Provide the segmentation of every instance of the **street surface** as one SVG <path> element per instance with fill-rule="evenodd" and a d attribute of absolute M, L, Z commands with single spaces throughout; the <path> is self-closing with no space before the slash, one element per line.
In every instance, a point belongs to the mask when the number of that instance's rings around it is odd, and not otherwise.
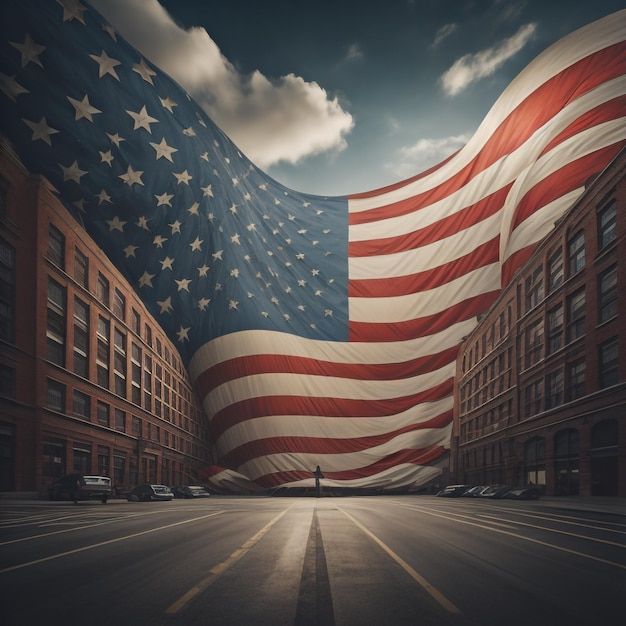
<path fill-rule="evenodd" d="M 256 625 L 415 625 L 586 626 L 623 624 L 626 586 L 626 515 L 559 509 L 538 502 L 484 501 L 414 496 L 298 498 L 214 497 L 200 501 L 79 503 L 0 501 L 0 582 L 3 626 L 73 625 Z"/>

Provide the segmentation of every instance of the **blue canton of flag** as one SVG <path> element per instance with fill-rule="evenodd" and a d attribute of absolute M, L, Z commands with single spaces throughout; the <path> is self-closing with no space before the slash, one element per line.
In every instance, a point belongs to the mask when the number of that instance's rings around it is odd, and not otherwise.
<path fill-rule="evenodd" d="M 346 340 L 348 335 L 347 262 L 347 199 L 312 196 L 290 191 L 255 167 L 175 81 L 143 59 L 97 12 L 75 0 L 28 1 L 2 6 L 2 39 L 0 43 L 0 102 L 3 130 L 30 171 L 46 176 L 58 190 L 62 200 L 132 284 L 187 361 L 199 346 L 218 336 L 245 329 L 277 330 L 317 339 Z"/>

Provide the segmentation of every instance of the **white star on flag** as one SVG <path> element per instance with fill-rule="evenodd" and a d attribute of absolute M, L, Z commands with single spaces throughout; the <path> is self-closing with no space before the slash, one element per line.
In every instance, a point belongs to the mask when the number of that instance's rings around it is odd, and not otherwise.
<path fill-rule="evenodd" d="M 179 331 L 177 331 L 178 341 L 181 342 L 185 341 L 189 341 L 188 333 L 191 327 L 183 327 L 181 324 Z"/>
<path fill-rule="evenodd" d="M 210 267 L 205 264 L 197 268 L 199 276 L 200 277 L 206 277 L 210 268 Z"/>
<path fill-rule="evenodd" d="M 60 166 L 63 171 L 63 178 L 64 182 L 70 180 L 80 184 L 80 178 L 88 172 L 80 169 L 76 160 L 71 165 L 67 167 L 60 165 Z"/>
<path fill-rule="evenodd" d="M 183 183 L 184 184 L 189 185 L 189 181 L 193 178 L 186 169 L 184 171 L 179 173 L 174 173 L 173 171 L 173 176 L 177 179 L 177 183 L 179 184 Z"/>
<path fill-rule="evenodd" d="M 169 97 L 163 98 L 158 97 L 163 107 L 167 109 L 170 113 L 173 113 L 173 107 L 179 106 L 177 104 L 177 103 L 172 100 Z"/>
<path fill-rule="evenodd" d="M 194 202 L 187 210 L 188 211 L 190 215 L 198 215 L 199 204 L 198 202 Z"/>
<path fill-rule="evenodd" d="M 159 206 L 166 205 L 171 207 L 171 199 L 173 198 L 173 194 L 170 194 L 164 193 L 159 195 L 155 193 L 155 197 L 157 200 L 157 207 Z"/>
<path fill-rule="evenodd" d="M 142 174 L 143 176 L 144 171 L 134 171 L 130 165 L 129 165 L 126 173 L 118 176 L 130 187 L 134 184 L 145 185 L 141 179 Z"/>
<path fill-rule="evenodd" d="M 172 235 L 176 233 L 180 233 L 181 229 L 180 228 L 182 224 L 179 220 L 175 220 L 173 223 L 167 224 L 170 226 Z"/>
<path fill-rule="evenodd" d="M 0 73 L 0 89 L 8 98 L 14 102 L 16 101 L 17 96 L 30 92 L 15 80 L 15 75 L 10 76 Z"/>
<path fill-rule="evenodd" d="M 137 113 L 127 110 L 127 114 L 133 118 L 134 122 L 133 130 L 137 130 L 141 128 L 147 130 L 150 134 L 151 132 L 150 124 L 158 123 L 157 119 L 150 116 L 147 111 L 145 104 Z"/>
<path fill-rule="evenodd" d="M 173 307 L 171 303 L 171 296 L 168 296 L 165 300 L 159 301 L 157 299 L 157 304 L 160 308 L 160 312 L 161 314 L 166 313 L 170 313 L 173 309 Z"/>
<path fill-rule="evenodd" d="M 204 311 L 210 302 L 210 299 L 206 298 L 202 297 L 204 298 L 199 299 L 197 304 L 198 308 L 202 311 Z"/>
<path fill-rule="evenodd" d="M 165 238 L 160 235 L 156 235 L 153 240 L 153 244 L 158 248 L 162 248 L 163 247 L 163 243 L 167 241 L 167 238 Z"/>
<path fill-rule="evenodd" d="M 167 255 L 164 259 L 160 261 L 161 265 L 161 269 L 164 270 L 166 269 L 173 270 L 173 263 L 175 259 L 168 256 Z"/>
<path fill-rule="evenodd" d="M 98 199 L 98 204 L 100 205 L 104 202 L 111 203 L 111 198 L 107 192 L 103 189 L 96 196 Z"/>
<path fill-rule="evenodd" d="M 212 186 L 211 184 L 210 184 L 205 187 L 201 187 L 204 196 L 207 197 L 213 197 Z"/>
<path fill-rule="evenodd" d="M 93 123 L 92 115 L 102 113 L 102 111 L 92 106 L 91 105 L 87 95 L 85 95 L 82 101 L 77 100 L 68 96 L 67 99 L 71 103 L 75 110 L 75 120 L 79 120 L 84 118 Z"/>
<path fill-rule="evenodd" d="M 154 83 L 151 76 L 156 76 L 156 72 L 147 66 L 143 58 L 142 58 L 140 62 L 134 65 L 132 69 L 143 78 L 143 80 L 149 83 L 154 86 Z"/>
<path fill-rule="evenodd" d="M 139 283 L 140 287 L 148 286 L 149 287 L 153 287 L 152 282 L 152 278 L 154 278 L 156 274 L 151 274 L 146 271 L 142 274 L 139 279 Z"/>
<path fill-rule="evenodd" d="M 23 44 L 13 42 L 9 42 L 11 46 L 17 49 L 21 55 L 21 67 L 24 68 L 29 62 L 33 62 L 43 68 L 43 66 L 39 58 L 38 58 L 41 53 L 46 50 L 46 47 L 39 45 L 33 41 L 29 34 L 25 34 L 25 39 Z"/>
<path fill-rule="evenodd" d="M 125 141 L 126 140 L 117 133 L 114 134 L 106 133 L 107 137 L 108 136 L 112 143 L 114 143 L 119 149 L 121 141 Z"/>
<path fill-rule="evenodd" d="M 112 155 L 111 150 L 109 150 L 105 152 L 99 151 L 99 153 L 101 158 L 101 162 L 106 163 L 111 167 L 112 161 L 115 159 Z"/>
<path fill-rule="evenodd" d="M 118 216 L 114 216 L 112 220 L 105 220 L 109 227 L 109 232 L 116 230 L 123 233 L 124 225 L 128 222 L 124 221 L 121 221 Z"/>
<path fill-rule="evenodd" d="M 196 238 L 193 242 L 189 244 L 191 248 L 192 252 L 195 251 L 201 251 L 202 249 L 201 244 L 205 241 L 198 238 L 200 237 L 196 237 Z"/>
<path fill-rule="evenodd" d="M 178 280 L 174 279 L 178 287 L 177 291 L 179 291 L 183 290 L 189 292 L 189 285 L 192 281 L 189 279 L 184 279 Z"/>
<path fill-rule="evenodd" d="M 119 81 L 119 77 L 115 70 L 115 66 L 121 65 L 121 62 L 108 56 L 106 52 L 102 49 L 101 55 L 90 54 L 89 57 L 99 64 L 99 78 L 102 78 L 108 74 Z"/>
<path fill-rule="evenodd" d="M 33 132 L 31 141 L 41 140 L 50 145 L 51 145 L 50 135 L 59 133 L 59 131 L 49 126 L 45 117 L 42 117 L 39 122 L 35 122 L 22 118 L 24 122 Z"/>
<path fill-rule="evenodd" d="M 166 142 L 164 137 L 159 144 L 153 143 L 155 142 L 150 142 L 150 145 L 155 149 L 156 153 L 156 160 L 157 160 L 163 157 L 173 163 L 171 155 L 179 150 L 170 146 Z"/>
<path fill-rule="evenodd" d="M 132 245 L 127 245 L 123 250 L 126 257 L 127 258 L 131 257 L 135 257 L 135 252 L 138 248 L 138 246 Z"/>

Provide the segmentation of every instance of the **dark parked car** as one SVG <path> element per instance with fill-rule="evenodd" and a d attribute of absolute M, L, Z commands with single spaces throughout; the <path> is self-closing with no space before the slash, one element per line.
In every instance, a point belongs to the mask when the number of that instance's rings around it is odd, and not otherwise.
<path fill-rule="evenodd" d="M 502 498 L 512 489 L 511 486 L 501 485 L 491 485 L 485 489 L 480 493 L 478 497 L 483 498 L 487 498 L 498 499 Z"/>
<path fill-rule="evenodd" d="M 132 502 L 143 501 L 168 501 L 173 499 L 174 495 L 169 486 L 152 484 L 144 484 L 136 487 L 127 495 L 127 500 Z"/>
<path fill-rule="evenodd" d="M 527 500 L 535 499 L 539 499 L 541 494 L 539 490 L 533 487 L 527 487 L 523 488 L 513 489 L 506 493 L 504 497 L 508 499 Z"/>
<path fill-rule="evenodd" d="M 463 493 L 462 492 L 462 497 L 479 497 L 481 492 L 488 488 L 484 485 L 479 485 L 477 486 L 472 487 Z"/>
<path fill-rule="evenodd" d="M 64 476 L 55 482 L 49 490 L 49 495 L 51 500 L 72 500 L 77 503 L 80 500 L 99 499 L 104 505 L 112 494 L 111 478 L 103 476 L 83 475 L 79 473 L 73 473 Z"/>
<path fill-rule="evenodd" d="M 473 486 L 471 485 L 451 485 L 446 487 L 435 495 L 441 497 L 459 497 L 466 491 Z"/>
<path fill-rule="evenodd" d="M 179 485 L 171 488 L 175 498 L 180 498 L 190 499 L 195 498 L 201 498 L 210 497 L 210 493 L 203 487 L 198 485 Z"/>

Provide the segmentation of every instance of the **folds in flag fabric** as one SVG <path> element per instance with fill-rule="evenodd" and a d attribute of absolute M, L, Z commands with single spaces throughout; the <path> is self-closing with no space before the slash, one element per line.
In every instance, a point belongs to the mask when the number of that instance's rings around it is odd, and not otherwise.
<path fill-rule="evenodd" d="M 178 85 L 122 39 L 96 11 L 77 0 L 26 1 L 2 5 L 0 49 L 1 130 L 30 171 L 47 176 L 60 197 L 135 288 L 185 359 L 209 420 L 218 464 L 242 481 L 265 487 L 312 485 L 312 470 L 319 464 L 329 485 L 386 489 L 417 486 L 439 474 L 450 444 L 453 381 L 457 348 L 520 265 L 582 191 L 586 180 L 604 167 L 626 143 L 626 11 L 610 15 L 563 38 L 540 55 L 504 91 L 466 146 L 438 167 L 383 189 L 345 197 L 315 197 L 287 189 L 253 165 Z"/>

